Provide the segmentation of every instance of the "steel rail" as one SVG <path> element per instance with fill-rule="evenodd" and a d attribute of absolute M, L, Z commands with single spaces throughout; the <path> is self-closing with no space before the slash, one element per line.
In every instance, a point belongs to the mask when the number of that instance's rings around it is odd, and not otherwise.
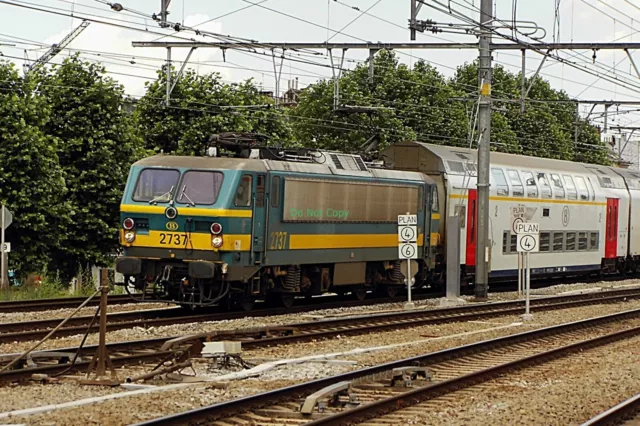
<path fill-rule="evenodd" d="M 407 312 L 402 311 L 299 323 L 269 327 L 258 327 L 246 329 L 216 331 L 187 337 L 192 341 L 218 339 L 241 341 L 244 349 L 254 349 L 258 347 L 282 345 L 329 338 L 338 335 L 352 335 L 395 329 L 495 317 L 520 313 L 522 301 L 483 304 L 479 305 Z M 632 296 L 640 296 L 639 292 L 632 293 L 625 292 L 608 292 L 593 294 L 566 296 L 555 296 L 535 300 L 541 305 L 535 305 L 538 311 L 547 311 L 594 304 L 618 302 Z M 15 369 L 0 373 L 0 383 L 27 379 L 33 374 L 53 374 L 69 366 L 69 362 L 60 365 Z M 183 336 L 172 336 L 145 340 L 111 343 L 107 345 L 110 353 L 145 349 L 158 349 L 166 342 Z M 88 356 L 94 353 L 97 345 L 88 345 L 80 349 L 76 347 L 70 347 L 39 351 L 35 354 L 44 359 L 47 353 L 65 353 L 74 354 L 78 352 L 80 356 Z M 6 354 L 0 356 L 0 365 L 5 361 L 13 358 L 19 354 Z M 612 297 L 609 293 L 619 293 Z M 73 366 L 72 371 L 79 369 Z"/>
<path fill-rule="evenodd" d="M 560 334 L 591 328 L 610 323 L 640 317 L 640 309 L 578 321 L 484 341 L 374 366 L 347 373 L 290 386 L 283 388 L 212 405 L 139 423 L 137 426 L 164 425 L 191 425 L 199 422 L 210 423 L 229 417 L 237 417 L 245 413 L 271 405 L 276 405 L 299 400 L 319 390 L 336 383 L 380 376 L 396 368 L 415 366 L 426 366 L 498 348 L 504 348 Z M 640 333 L 640 327 L 614 334 L 619 338 Z M 589 343 L 583 342 L 582 345 L 570 345 L 572 351 L 588 347 Z M 450 386 L 452 390 L 455 382 L 445 381 L 433 386 Z M 600 340 L 601 344 L 611 339 L 613 335 L 605 335 Z M 503 370 L 499 368 L 491 371 L 491 377 Z M 547 358 L 553 356 L 551 352 L 546 355 Z M 479 377 L 475 376 L 467 379 L 476 379 Z M 566 346 L 563 350 L 570 350 Z M 526 362 L 533 362 L 532 358 Z M 558 350 L 555 354 L 562 353 Z M 405 405 L 407 400 L 403 399 Z"/>
<path fill-rule="evenodd" d="M 173 308 L 113 313 L 108 315 L 107 331 L 114 331 L 128 328 L 169 325 L 235 319 L 251 316 L 259 317 L 306 312 L 313 310 L 350 306 L 342 302 L 333 302 L 328 304 L 298 306 L 289 309 L 281 308 L 259 310 L 252 314 L 244 312 L 223 312 L 185 315 L 185 309 Z M 447 317 L 458 314 L 458 320 L 465 320 L 490 317 L 495 314 L 487 311 L 495 311 L 497 315 L 518 313 L 518 308 L 523 305 L 523 301 L 507 301 L 428 310 L 402 311 L 383 314 L 371 314 L 334 320 L 326 320 L 307 323 L 290 324 L 286 326 L 300 330 L 312 328 L 344 326 L 346 323 L 352 326 L 358 321 L 364 322 L 394 320 L 393 326 L 399 326 L 398 321 L 406 321 L 419 317 L 424 319 L 424 325 L 439 322 L 439 317 Z M 62 318 L 56 319 L 0 324 L 0 344 L 27 341 L 41 339 L 49 333 L 50 329 L 58 325 Z M 532 300 L 532 306 L 536 307 L 556 303 L 572 303 L 576 306 L 583 304 L 616 302 L 622 299 L 640 297 L 640 289 L 625 289 L 616 291 L 597 292 L 567 296 L 551 296 Z M 62 328 L 56 333 L 56 337 L 80 334 L 85 332 L 93 316 L 86 316 L 71 319 L 66 327 Z M 372 331 L 390 328 L 390 324 L 381 324 L 377 327 L 369 326 Z M 545 309 L 561 309 L 570 306 L 561 304 L 555 307 L 551 306 Z M 303 336 L 288 336 L 289 340 L 304 340 Z M 94 332 L 99 329 L 96 323 L 90 331 Z M 408 325 L 421 325 L 415 320 Z M 355 306 L 362 305 L 357 301 L 352 301 Z M 375 299 L 371 299 L 370 304 L 376 304 Z M 351 332 L 345 329 L 345 333 Z"/>
<path fill-rule="evenodd" d="M 638 394 L 620 403 L 606 411 L 594 417 L 581 425 L 582 426 L 610 426 L 619 424 L 624 421 L 632 418 L 640 413 L 640 394 Z"/>
<path fill-rule="evenodd" d="M 64 297 L 62 298 L 38 299 L 17 300 L 5 301 L 0 301 L 0 313 L 27 312 L 31 312 L 54 309 L 71 308 L 75 308 L 84 301 L 87 297 Z M 109 298 L 109 305 L 136 303 L 129 295 L 111 295 Z M 99 300 L 89 302 L 88 306 L 98 306 Z"/>

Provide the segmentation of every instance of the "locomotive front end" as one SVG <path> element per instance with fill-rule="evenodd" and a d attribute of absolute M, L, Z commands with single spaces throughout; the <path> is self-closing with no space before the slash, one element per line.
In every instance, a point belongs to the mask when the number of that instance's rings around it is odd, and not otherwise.
<path fill-rule="evenodd" d="M 172 302 L 191 307 L 216 305 L 228 295 L 227 277 L 229 266 L 241 263 L 251 247 L 251 216 L 252 176 L 243 174 L 242 165 L 232 160 L 183 157 L 156 156 L 138 162 L 132 167 L 121 205 L 120 241 L 125 254 L 117 260 L 116 270 L 125 276 L 125 285 L 139 291 L 138 299 Z"/>

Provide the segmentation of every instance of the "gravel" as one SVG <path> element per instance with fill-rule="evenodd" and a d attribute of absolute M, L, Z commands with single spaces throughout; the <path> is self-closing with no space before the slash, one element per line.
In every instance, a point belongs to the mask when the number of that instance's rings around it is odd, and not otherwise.
<path fill-rule="evenodd" d="M 197 386 L 159 394 L 141 395 L 43 415 L 13 419 L 18 423 L 50 425 L 105 424 L 129 424 L 156 417 L 285 386 L 296 383 L 368 366 L 451 347 L 556 324 L 632 309 L 640 308 L 640 301 L 633 300 L 623 303 L 580 307 L 559 311 L 534 313 L 534 321 L 507 328 L 486 331 L 482 330 L 522 321 L 516 316 L 484 321 L 446 324 L 358 336 L 344 336 L 332 340 L 313 342 L 273 348 L 264 348 L 246 352 L 243 357 L 247 359 L 281 359 L 399 343 L 476 331 L 481 333 L 430 341 L 412 346 L 348 357 L 357 364 L 308 363 L 282 367 L 269 371 L 259 378 L 230 383 L 228 389 Z M 180 335 L 198 332 L 281 324 L 309 320 L 312 316 L 324 317 L 401 309 L 403 304 L 388 304 L 365 307 L 332 309 L 309 313 L 307 318 L 300 314 L 284 315 L 265 318 L 247 318 L 235 320 L 124 330 L 109 333 L 107 341 L 130 340 L 154 337 Z M 74 400 L 116 392 L 119 389 L 82 386 L 66 383 L 43 385 L 35 384 L 18 388 L 0 388 L 0 407 L 3 411 Z M 578 284 L 557 286 L 538 290 L 550 294 L 604 286 L 602 284 Z M 81 335 L 47 341 L 44 347 L 49 348 L 68 346 L 79 343 Z M 199 375 L 217 375 L 236 370 L 211 370 L 209 364 L 199 361 L 194 366 Z M 33 344 L 25 342 L 3 345 L 3 352 L 16 352 Z M 134 367 L 118 372 L 121 378 L 147 371 L 150 367 Z M 417 305 L 428 308 L 437 307 L 438 300 L 417 301 Z M 491 295 L 491 300 L 509 300 L 510 293 L 496 293 Z M 626 282 L 616 283 L 615 287 L 639 285 L 639 280 L 627 280 Z M 97 343 L 97 335 L 91 335 L 86 344 Z"/>
<path fill-rule="evenodd" d="M 310 321 L 316 318 L 323 318 L 384 312 L 403 309 L 404 303 L 394 303 L 369 306 L 349 307 L 314 311 L 303 314 L 290 314 L 267 317 L 247 317 L 240 319 L 172 325 L 146 328 L 142 327 L 120 330 L 108 333 L 107 342 L 147 339 L 161 337 L 178 336 L 193 333 L 197 333 L 253 327 L 281 325 L 304 321 Z M 634 279 L 614 283 L 576 284 L 558 285 L 544 289 L 532 290 L 541 294 L 549 295 L 584 289 L 596 289 L 605 287 L 609 289 L 623 287 L 640 286 L 640 280 Z M 43 344 L 39 349 L 53 349 L 70 346 L 78 345 L 82 339 L 83 335 L 79 335 L 51 339 Z M 24 351 L 34 344 L 30 342 L 15 342 L 7 344 L 0 345 L 0 353 L 14 353 Z M 490 294 L 490 301 L 512 300 L 517 299 L 517 292 L 499 292 Z M 418 308 L 429 309 L 439 308 L 440 299 L 428 299 L 414 302 Z M 98 334 L 91 334 L 87 340 L 87 344 L 97 344 Z M 135 307 L 141 305 L 121 305 L 125 307 Z M 61 317 L 60 313 L 53 317 Z"/>
<path fill-rule="evenodd" d="M 0 323 L 5 323 L 44 320 L 60 318 L 65 318 L 73 312 L 76 308 L 63 308 L 44 311 L 0 313 Z M 175 306 L 164 303 L 130 303 L 126 304 L 112 305 L 108 307 L 108 313 L 122 312 L 126 312 L 138 310 L 155 309 L 174 307 Z M 97 306 L 83 308 L 73 317 L 84 316 L 91 316 L 95 314 Z M 80 302 L 78 306 L 82 303 Z"/>
<path fill-rule="evenodd" d="M 534 321 L 514 327 L 446 339 L 434 340 L 422 344 L 356 356 L 349 356 L 348 360 L 357 361 L 358 365 L 340 364 L 308 363 L 278 368 L 258 378 L 229 383 L 228 389 L 218 389 L 197 387 L 149 395 L 141 395 L 43 415 L 15 419 L 16 422 L 41 425 L 50 424 L 60 425 L 95 424 L 129 424 L 156 417 L 285 386 L 295 383 L 420 354 L 546 326 L 632 309 L 640 308 L 640 301 L 633 301 L 623 303 L 572 308 L 567 310 L 534 313 Z M 411 341 L 429 338 L 424 336 L 445 336 L 495 327 L 520 321 L 518 316 L 484 322 L 469 322 L 454 324 L 447 324 L 410 329 L 287 346 L 249 351 L 244 354 L 245 359 L 269 358 L 278 359 L 316 354 Z M 34 385 L 18 390 L 26 407 L 47 404 L 53 399 L 46 395 L 59 393 L 53 385 Z M 204 375 L 217 375 L 239 370 L 235 368 L 209 372 L 209 366 L 203 362 L 197 362 L 194 367 L 198 373 Z M 83 390 L 76 393 L 72 386 L 64 391 L 64 399 L 70 401 L 88 396 Z M 16 389 L 5 388 L 0 390 L 0 399 L 7 393 L 15 393 Z"/>
<path fill-rule="evenodd" d="M 414 412 L 422 412 L 406 419 L 406 424 L 453 425 L 484 424 L 503 424 L 536 425 L 545 424 L 578 425 L 630 397 L 640 393 L 640 364 L 637 360 L 640 338 L 636 338 L 593 349 L 516 373 L 421 404 Z M 378 419 L 375 424 L 384 424 Z"/>

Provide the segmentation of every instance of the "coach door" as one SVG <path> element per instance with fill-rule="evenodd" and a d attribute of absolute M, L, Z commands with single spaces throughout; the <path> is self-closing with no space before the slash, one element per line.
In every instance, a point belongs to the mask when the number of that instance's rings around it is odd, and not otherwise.
<path fill-rule="evenodd" d="M 607 198 L 606 223 L 605 236 L 606 234 L 605 245 L 605 258 L 609 259 L 617 257 L 618 230 L 619 206 L 619 199 Z"/>
<path fill-rule="evenodd" d="M 468 226 L 467 228 L 466 251 L 466 266 L 475 266 L 476 262 L 476 244 L 477 222 L 477 190 L 473 189 L 468 189 L 467 222 Z"/>
<path fill-rule="evenodd" d="M 261 264 L 264 251 L 265 237 L 265 222 L 266 218 L 265 209 L 266 174 L 257 174 L 254 191 L 254 205 L 252 221 L 252 263 L 257 264 Z"/>

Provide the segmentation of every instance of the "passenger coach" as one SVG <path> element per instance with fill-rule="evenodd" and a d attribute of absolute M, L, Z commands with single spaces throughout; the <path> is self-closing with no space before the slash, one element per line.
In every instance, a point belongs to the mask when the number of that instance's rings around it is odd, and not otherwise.
<path fill-rule="evenodd" d="M 536 276 L 553 276 L 598 273 L 624 272 L 637 269 L 640 246 L 640 174 L 631 171 L 602 166 L 492 152 L 490 180 L 490 276 L 494 281 L 498 279 L 514 279 L 517 275 L 516 235 L 512 225 L 520 220 L 540 223 L 540 252 L 531 256 L 532 274 Z M 477 150 L 410 142 L 393 145 L 384 153 L 393 163 L 395 169 L 425 173 L 435 181 L 443 204 L 444 216 L 459 216 L 461 220 L 460 265 L 462 277 L 468 282 L 472 282 L 476 263 L 476 221 L 477 215 L 476 168 Z M 439 272 L 444 273 L 444 265 L 446 217 L 441 217 L 439 233 Z"/>

